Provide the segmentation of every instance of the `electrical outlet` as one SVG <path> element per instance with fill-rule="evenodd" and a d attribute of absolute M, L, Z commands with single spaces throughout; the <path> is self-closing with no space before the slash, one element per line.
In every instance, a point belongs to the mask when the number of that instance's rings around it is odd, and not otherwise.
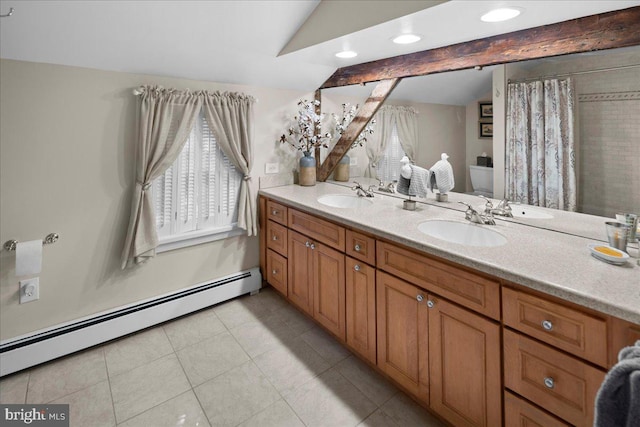
<path fill-rule="evenodd" d="M 350 155 L 350 166 L 357 166 L 357 158 L 355 157 L 351 157 Z"/>
<path fill-rule="evenodd" d="M 266 163 L 265 166 L 265 173 L 268 174 L 274 174 L 279 172 L 279 164 L 277 163 Z"/>
<path fill-rule="evenodd" d="M 39 299 L 39 277 L 29 279 L 21 280 L 19 282 L 19 300 L 20 304 L 21 304 L 37 300 Z"/>

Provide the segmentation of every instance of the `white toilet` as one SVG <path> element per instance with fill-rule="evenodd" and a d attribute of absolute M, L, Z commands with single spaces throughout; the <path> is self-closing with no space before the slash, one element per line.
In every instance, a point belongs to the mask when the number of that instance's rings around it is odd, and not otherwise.
<path fill-rule="evenodd" d="M 473 191 L 473 192 L 469 194 L 480 195 L 491 198 L 493 197 L 493 168 L 489 167 L 470 165 L 470 175 Z"/>

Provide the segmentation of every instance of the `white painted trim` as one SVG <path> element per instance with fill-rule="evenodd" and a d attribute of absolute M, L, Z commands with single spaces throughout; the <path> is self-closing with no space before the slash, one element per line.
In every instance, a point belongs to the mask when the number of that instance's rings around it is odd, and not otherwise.
<path fill-rule="evenodd" d="M 155 297 L 52 327 L 0 342 L 0 376 L 4 376 L 21 370 L 149 327 L 248 293 L 252 293 L 260 289 L 262 280 L 258 267 L 252 269 Z M 150 305 L 139 309 L 133 309 L 142 305 Z M 129 309 L 131 310 L 123 314 L 118 313 Z M 14 346 L 18 346 L 13 349 L 1 351 Z"/>
<path fill-rule="evenodd" d="M 159 244 L 156 249 L 156 253 L 160 253 L 182 248 L 238 236 L 245 234 L 246 231 L 234 225 L 225 228 L 212 230 L 200 230 L 182 234 L 169 236 L 159 239 Z"/>

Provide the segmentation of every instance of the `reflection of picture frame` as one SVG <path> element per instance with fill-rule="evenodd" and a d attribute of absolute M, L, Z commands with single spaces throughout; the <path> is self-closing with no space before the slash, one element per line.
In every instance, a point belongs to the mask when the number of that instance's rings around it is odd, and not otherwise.
<path fill-rule="evenodd" d="M 493 118 L 493 109 L 492 102 L 490 101 L 485 101 L 483 102 L 479 102 L 479 116 L 481 119 L 486 118 Z"/>
<path fill-rule="evenodd" d="M 489 122 L 479 122 L 479 138 L 492 138 L 493 136 L 493 123 Z"/>

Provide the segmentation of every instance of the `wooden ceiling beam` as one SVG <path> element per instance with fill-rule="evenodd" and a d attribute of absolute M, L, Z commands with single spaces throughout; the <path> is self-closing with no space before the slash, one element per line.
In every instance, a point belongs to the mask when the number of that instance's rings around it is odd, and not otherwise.
<path fill-rule="evenodd" d="M 639 45 L 640 41 L 640 6 L 581 18 L 453 45 L 340 68 L 320 87 L 322 89 L 397 78 L 411 77 L 491 65 L 569 54 Z"/>
<path fill-rule="evenodd" d="M 343 133 L 331 152 L 322 164 L 317 170 L 317 180 L 323 182 L 328 178 L 340 161 L 349 150 L 352 144 L 363 130 L 399 82 L 401 79 L 389 79 L 378 83 L 365 103 L 358 111 L 356 115 Z"/>

